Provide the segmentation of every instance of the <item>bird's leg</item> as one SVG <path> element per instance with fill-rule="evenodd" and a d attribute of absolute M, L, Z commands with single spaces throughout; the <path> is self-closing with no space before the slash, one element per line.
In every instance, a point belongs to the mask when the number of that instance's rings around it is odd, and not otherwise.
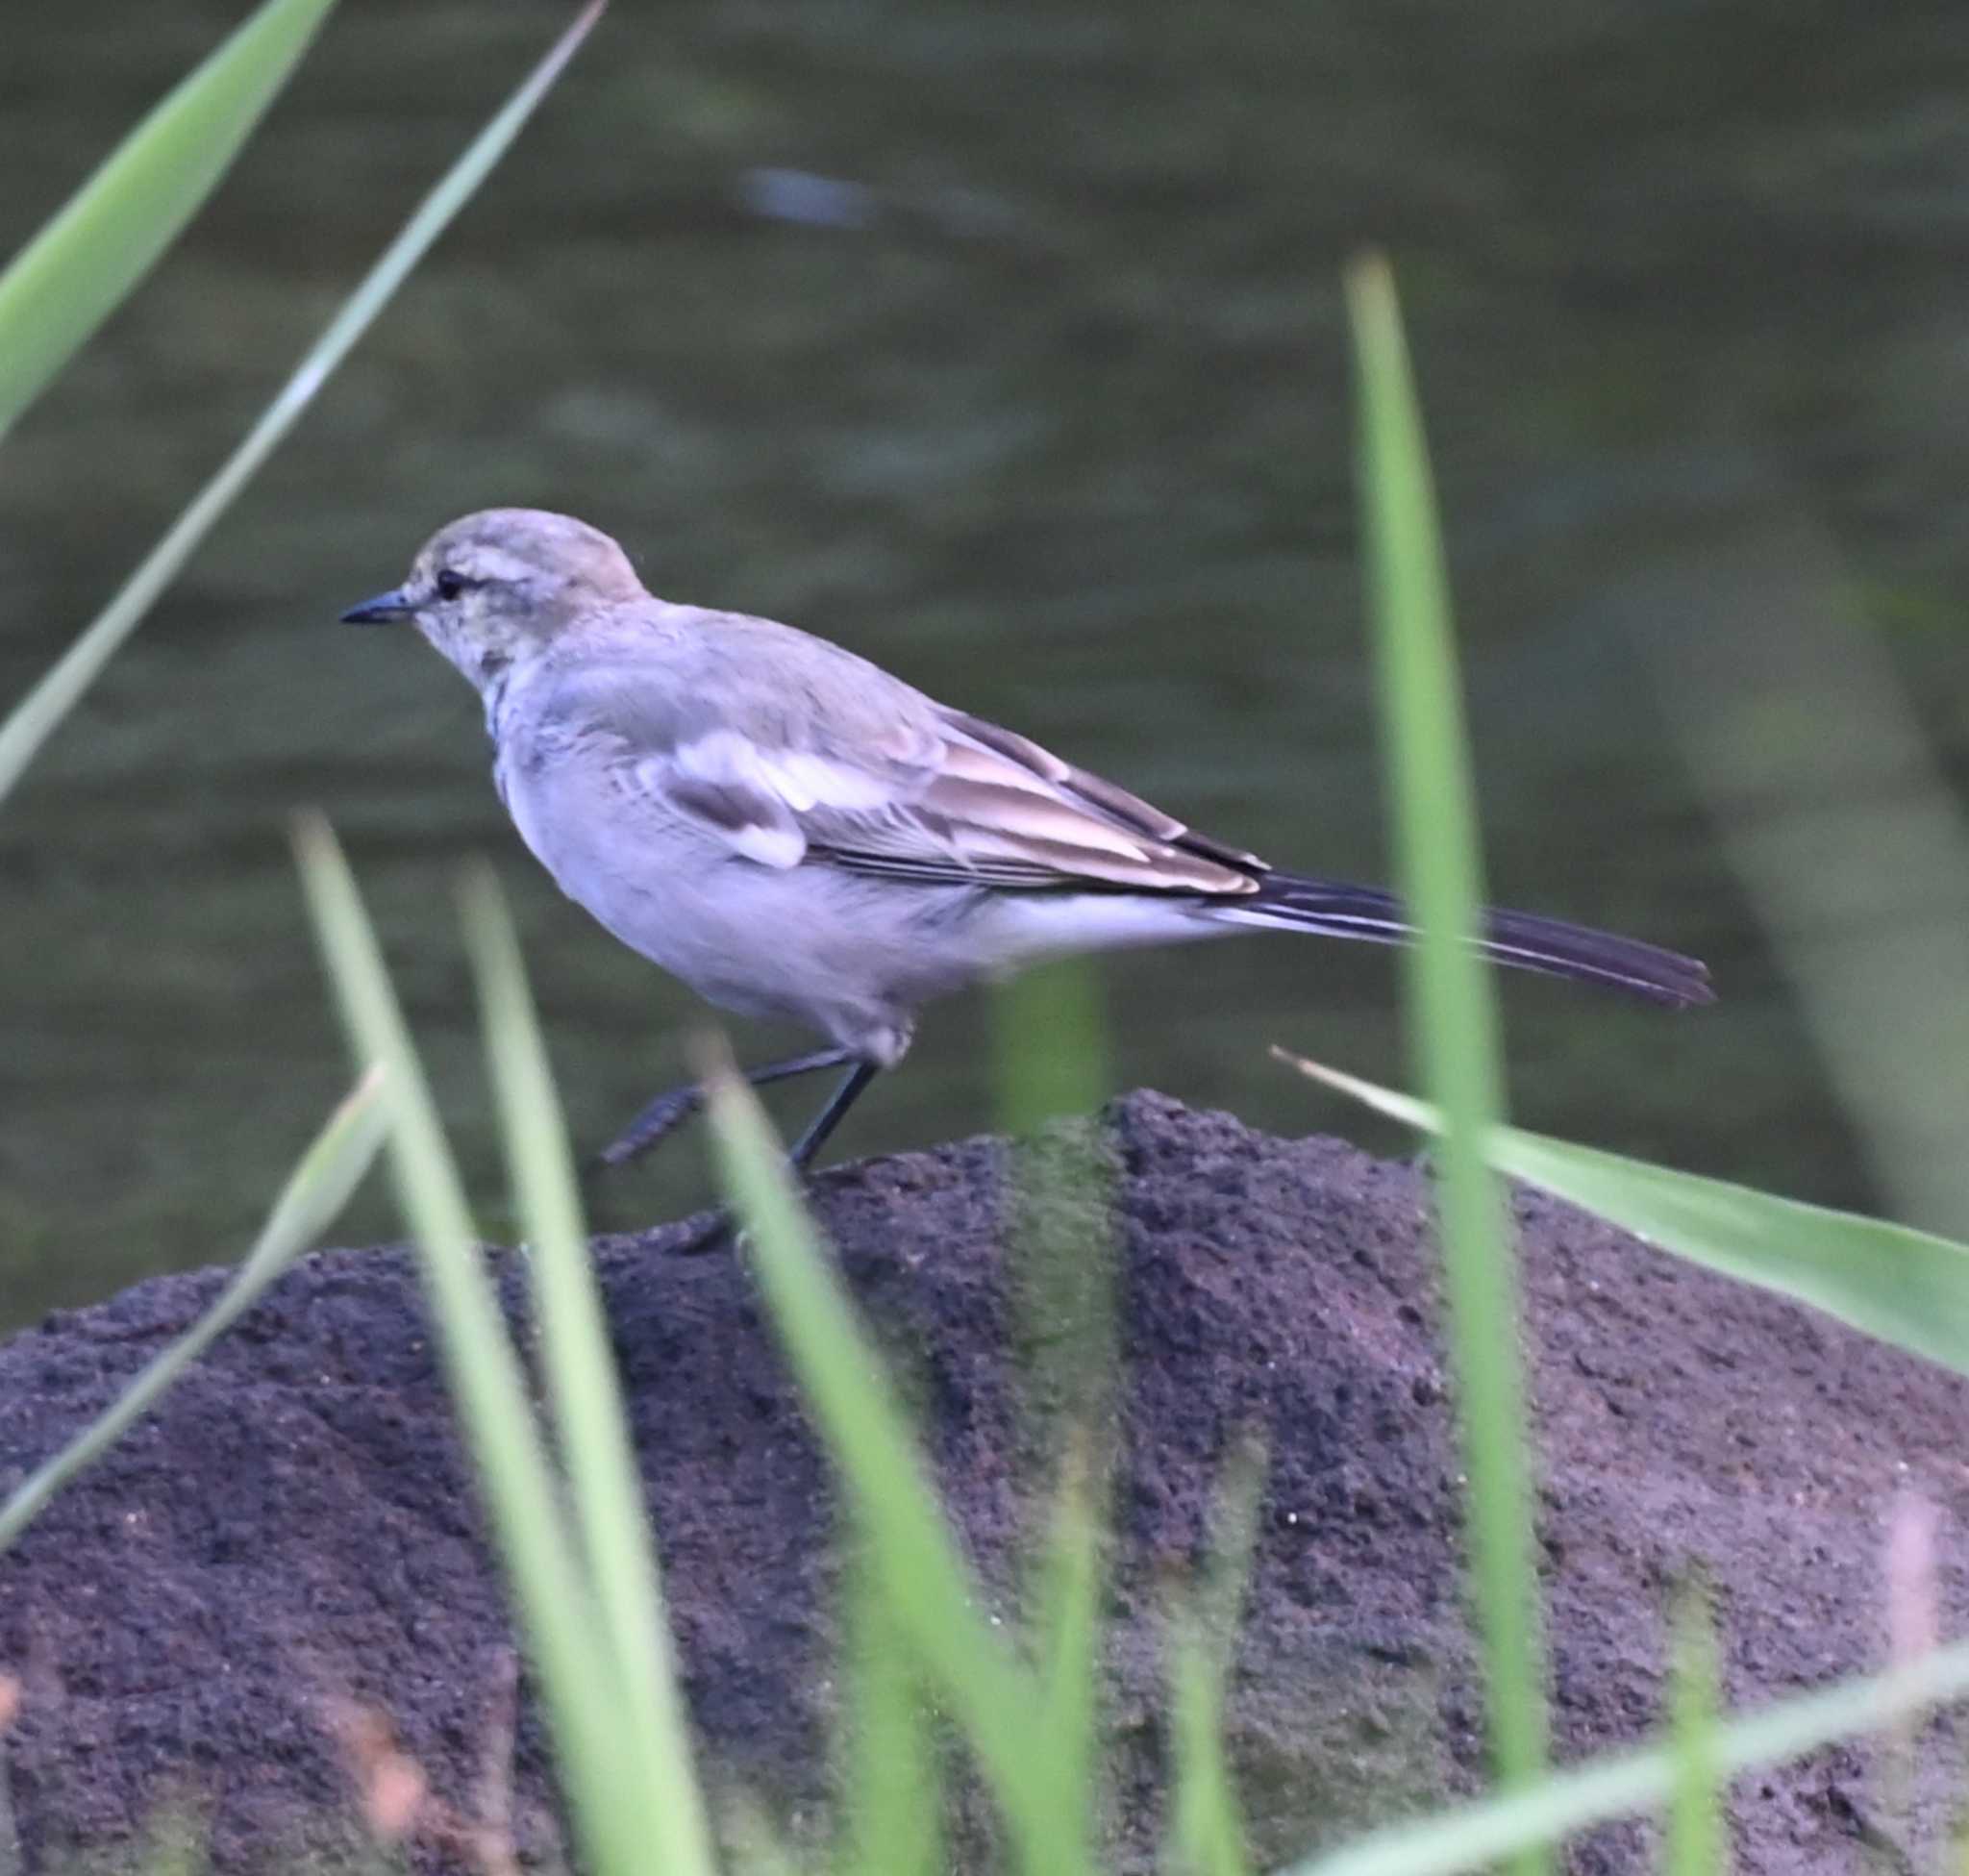
<path fill-rule="evenodd" d="M 625 1131 L 597 1156 L 593 1171 L 627 1164 L 653 1148 L 704 1105 L 703 1085 L 692 1082 L 658 1096 L 637 1114 Z M 836 1046 L 775 1062 L 745 1073 L 744 1080 L 756 1087 L 840 1065 L 855 1060 L 852 1051 Z"/>
<path fill-rule="evenodd" d="M 876 1063 L 856 1059 L 851 1070 L 789 1150 L 786 1162 L 796 1176 L 803 1178 L 811 1161 L 880 1070 Z M 672 1253 L 678 1255 L 695 1255 L 718 1248 L 731 1240 L 733 1221 L 727 1210 L 720 1207 L 704 1225 Z"/>
<path fill-rule="evenodd" d="M 879 1072 L 878 1064 L 859 1059 L 825 1105 L 788 1151 L 788 1163 L 796 1173 L 804 1174 L 811 1161 Z"/>

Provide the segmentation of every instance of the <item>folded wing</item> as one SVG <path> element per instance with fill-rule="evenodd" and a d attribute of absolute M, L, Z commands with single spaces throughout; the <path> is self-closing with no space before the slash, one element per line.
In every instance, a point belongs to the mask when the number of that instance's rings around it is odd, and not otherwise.
<path fill-rule="evenodd" d="M 753 863 L 781 868 L 814 863 L 929 884 L 991 886 L 1010 889 L 1115 888 L 1240 897 L 1257 892 L 1263 864 L 1253 856 L 1200 837 L 1173 817 L 1022 738 L 967 714 L 932 706 L 925 720 L 900 725 L 881 743 L 830 737 L 819 722 L 800 743 L 758 738 L 723 725 L 706 729 L 660 754 L 643 754 L 633 763 L 636 785 Z"/>

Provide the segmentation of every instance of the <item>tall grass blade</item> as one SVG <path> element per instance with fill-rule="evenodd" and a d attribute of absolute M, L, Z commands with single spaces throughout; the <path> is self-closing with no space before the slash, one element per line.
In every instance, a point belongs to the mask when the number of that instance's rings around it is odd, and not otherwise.
<path fill-rule="evenodd" d="M 1201 1584 L 1175 1603 L 1170 1619 L 1170 1670 L 1175 1777 L 1166 1867 L 1181 1876 L 1247 1876 L 1243 1820 L 1226 1750 L 1224 1706 L 1255 1546 L 1258 1510 L 1264 1471 L 1263 1450 L 1253 1443 L 1234 1453 L 1221 1487 L 1212 1553 Z"/>
<path fill-rule="evenodd" d="M 1657 1811 L 1671 1799 L 1679 1770 L 1675 1750 L 1666 1745 L 1607 1755 L 1511 1793 L 1444 1809 L 1422 1820 L 1379 1831 L 1338 1850 L 1291 1864 L 1281 1876 L 1458 1876 L 1620 1817 Z M 1719 1784 L 1755 1769 L 1801 1757 L 1835 1739 L 1854 1738 L 1969 1695 L 1969 1641 L 1935 1651 L 1904 1668 L 1850 1681 L 1777 1704 L 1716 1729 L 1711 1761 Z"/>
<path fill-rule="evenodd" d="M 1099 1800 L 1099 1665 L 1102 1538 L 1100 1513 L 1109 1477 L 1117 1365 L 1112 1177 L 1100 1126 L 1091 1119 L 1109 1085 L 1108 1038 L 1097 967 L 1088 959 L 1059 961 L 998 986 L 990 1006 L 998 1117 L 1009 1141 L 1008 1259 L 1013 1282 L 1026 1450 L 1057 1464 L 1051 1513 L 1026 1590 L 1030 1656 L 1041 1684 L 1038 1715 L 1066 1788 L 1082 1792 L 1081 1826 L 1091 1832 Z"/>
<path fill-rule="evenodd" d="M 1016 1309 L 1015 1329 L 1031 1452 L 1056 1454 L 1110 1423 L 1118 1364 L 1112 1167 L 1102 1128 L 1092 1116 L 1109 1084 L 1108 1042 L 1098 975 L 1088 960 L 1055 963 L 999 988 L 990 1002 L 998 1115 L 1009 1139 L 1008 1180 L 1010 1190 L 1008 1251 Z M 1105 1471 L 1105 1457 L 1088 1448 L 1087 1464 Z"/>
<path fill-rule="evenodd" d="M 759 1104 L 721 1053 L 708 1052 L 704 1070 L 711 1133 L 722 1181 L 753 1237 L 755 1268 L 780 1336 L 846 1488 L 870 1563 L 878 1570 L 894 1614 L 937 1693 L 970 1740 L 1029 1876 L 1080 1876 L 1085 1869 L 1079 1804 L 1033 1720 L 1038 1690 L 979 1614 L 984 1599 L 939 1513 L 935 1493 L 876 1353 L 818 1248 Z"/>
<path fill-rule="evenodd" d="M 1172 1876 L 1248 1876 L 1242 1823 L 1223 1739 L 1224 1670 L 1218 1653 L 1191 1609 L 1179 1602 L 1170 1618 L 1171 1725 L 1175 1768 L 1169 1844 L 1161 1865 Z"/>
<path fill-rule="evenodd" d="M 999 1126 L 1013 1138 L 1024 1138 L 1059 1115 L 1086 1115 L 1099 1106 L 1109 1087 L 1109 1055 L 1099 968 L 1087 958 L 1055 961 L 996 986 L 989 1004 Z"/>
<path fill-rule="evenodd" d="M 55 1494 L 107 1451 L 231 1325 L 246 1313 L 296 1258 L 312 1245 L 341 1211 L 373 1162 L 383 1140 L 386 1120 L 378 1070 L 368 1072 L 340 1105 L 295 1166 L 246 1258 L 215 1301 L 191 1328 L 149 1362 L 113 1404 L 25 1480 L 0 1507 L 0 1551 L 8 1549 Z"/>
<path fill-rule="evenodd" d="M 1812 1306 L 1871 1336 L 1969 1374 L 1969 1246 L 1905 1226 L 1804 1203 L 1510 1127 L 1499 1127 L 1488 1136 L 1486 1151 L 1497 1170 L 1593 1213 L 1656 1246 L 1707 1267 Z M 1426 1103 L 1275 1048 L 1277 1058 L 1387 1117 L 1428 1133 L 1439 1132 L 1440 1114 Z"/>
<path fill-rule="evenodd" d="M 1518 1353 L 1518 1304 L 1513 1255 L 1483 1141 L 1503 1112 L 1497 1013 L 1487 975 L 1472 945 L 1483 899 L 1467 741 L 1460 705 L 1446 578 L 1423 432 L 1391 275 L 1384 260 L 1370 256 L 1349 268 L 1346 292 L 1355 344 L 1360 481 L 1366 520 L 1377 676 L 1393 809 L 1398 882 L 1422 934 L 1407 962 L 1412 1050 L 1445 1118 L 1437 1189 L 1459 1422 L 1469 1484 L 1467 1520 L 1474 1596 L 1484 1659 L 1490 1752 L 1498 1778 L 1508 1786 L 1533 1779 L 1546 1763 L 1547 1729 L 1535 1568 L 1533 1563 L 1530 1450 Z"/>
<path fill-rule="evenodd" d="M 546 1380 L 602 1628 L 615 1661 L 613 1678 L 637 1778 L 651 1795 L 651 1853 L 666 1876 L 711 1876 L 715 1863 L 706 1809 L 692 1767 L 692 1751 L 612 1347 L 589 1257 L 564 1121 L 510 917 L 489 869 L 480 865 L 467 875 L 462 893 L 464 922 L 519 1215 L 533 1249 Z M 589 1688 L 589 1700 L 604 1700 L 600 1688 Z"/>
<path fill-rule="evenodd" d="M 786 1839 L 755 1797 L 741 1791 L 726 1801 L 721 1813 L 724 1838 L 729 1847 L 732 1876 L 806 1876 Z"/>
<path fill-rule="evenodd" d="M 1866 1155 L 1890 1214 L 1928 1230 L 1969 1235 L 1969 1161 L 1962 1119 L 1969 1111 L 1969 816 L 1954 770 L 1876 613 L 1876 590 L 1828 520 L 1785 497 L 1782 474 L 1764 471 L 1735 505 L 1727 544 L 1705 539 L 1609 572 L 1595 613 L 1649 661 L 1659 690 L 1657 720 L 1704 800 L 1705 821 L 1784 971 L 1845 1123 Z"/>
<path fill-rule="evenodd" d="M 1052 1516 L 1039 1560 L 1034 1654 L 1041 1683 L 1041 1722 L 1049 1737 L 1048 1750 L 1057 1760 L 1068 1788 L 1087 1794 L 1083 1822 L 1091 1827 L 1100 1784 L 1098 1768 L 1102 1535 L 1097 1492 L 1108 1468 L 1095 1463 L 1093 1435 L 1083 1432 L 1070 1437 L 1061 1455 Z"/>
<path fill-rule="evenodd" d="M 600 14 L 606 0 L 592 0 L 427 197 L 308 351 L 296 369 L 242 441 L 147 555 L 115 596 L 0 724 L 0 803 L 4 801 L 29 763 L 288 431 L 430 247 L 469 199 L 536 109 Z"/>
<path fill-rule="evenodd" d="M 1024 1600 L 1034 1613 L 1030 1653 L 1043 1684 L 1044 1713 L 1066 1781 L 1094 1798 L 1097 1791 L 1101 1513 L 1110 1475 L 1118 1369 L 1113 1170 L 1103 1129 L 1093 1115 L 1109 1084 L 1107 1032 L 1096 971 L 1086 959 L 1058 963 L 1000 986 L 990 1002 L 998 1116 L 1008 1138 L 1007 1256 L 1015 1310 L 1013 1331 L 1020 1367 L 1023 1451 L 1058 1467 L 1056 1478 L 1032 1482 L 1054 1492 L 1053 1512 Z"/>
<path fill-rule="evenodd" d="M 1663 1865 L 1667 1876 L 1727 1876 L 1729 1863 L 1728 1833 L 1715 1750 L 1721 1694 L 1716 1640 L 1708 1600 L 1701 1585 L 1692 1583 L 1678 1596 L 1670 1705 L 1670 1745 L 1675 1770 Z"/>
<path fill-rule="evenodd" d="M 205 201 L 310 45 L 336 0 L 268 0 L 158 105 L 0 274 L 0 438 L 143 277 Z"/>
<path fill-rule="evenodd" d="M 845 1574 L 847 1608 L 844 1666 L 847 1693 L 845 1756 L 846 1853 L 835 1861 L 841 1876 L 936 1876 L 947 1867 L 942 1838 L 942 1777 L 937 1749 L 930 1735 L 922 1684 L 907 1634 L 890 1609 L 887 1587 L 867 1558 L 864 1538 Z"/>
<path fill-rule="evenodd" d="M 512 1583 L 547 1707 L 560 1766 L 586 1866 L 604 1876 L 642 1876 L 654 1837 L 653 1804 L 627 1751 L 616 1703 L 595 1694 L 617 1685 L 616 1658 L 566 1529 L 565 1504 L 536 1426 L 522 1371 L 483 1262 L 458 1173 L 353 878 L 326 822 L 312 814 L 296 826 L 297 856 L 311 913 L 356 1054 L 384 1064 L 389 1125 L 389 1159 L 402 1209 L 415 1236 L 447 1378 L 473 1455 L 502 1559 Z"/>

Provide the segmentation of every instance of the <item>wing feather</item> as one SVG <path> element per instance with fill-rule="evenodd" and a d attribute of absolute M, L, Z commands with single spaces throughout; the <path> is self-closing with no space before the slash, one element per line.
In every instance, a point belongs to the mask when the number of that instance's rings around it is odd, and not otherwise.
<path fill-rule="evenodd" d="M 995 724 L 939 706 L 885 677 L 893 712 L 873 715 L 864 685 L 831 704 L 828 685 L 809 684 L 799 709 L 785 709 L 785 691 L 741 713 L 709 713 L 700 696 L 620 684 L 584 683 L 563 697 L 561 720 L 578 739 L 604 738 L 620 751 L 616 771 L 630 793 L 750 863 L 782 870 L 815 863 L 923 882 L 1031 890 L 1120 888 L 1237 897 L 1255 892 L 1265 867 L 1256 857 L 1206 838 L 1145 801 Z"/>
<path fill-rule="evenodd" d="M 1026 738 L 965 713 L 946 710 L 940 713 L 961 739 L 966 738 L 973 748 L 994 754 L 1009 767 L 1047 791 L 1078 801 L 1084 808 L 1103 813 L 1116 824 L 1145 836 L 1152 841 L 1218 863 L 1234 871 L 1268 871 L 1266 863 L 1254 854 L 1209 838 L 1101 776 L 1072 764 Z"/>

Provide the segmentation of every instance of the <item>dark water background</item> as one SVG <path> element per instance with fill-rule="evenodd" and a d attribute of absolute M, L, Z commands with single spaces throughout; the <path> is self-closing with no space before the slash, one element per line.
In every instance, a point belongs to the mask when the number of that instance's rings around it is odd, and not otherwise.
<path fill-rule="evenodd" d="M 623 0 L 536 126 L 0 815 L 0 1321 L 101 1293 L 147 1270 L 233 1256 L 347 1075 L 290 870 L 286 824 L 304 803 L 329 811 L 361 872 L 480 1191 L 498 1190 L 451 887 L 461 856 L 492 854 L 516 901 L 574 1124 L 593 1143 L 678 1068 L 690 1000 L 557 900 L 502 821 L 470 693 L 417 642 L 334 625 L 452 513 L 503 501 L 568 508 L 621 535 L 659 591 L 793 618 L 1281 861 L 1375 878 L 1385 873 L 1357 564 L 1339 264 L 1370 238 L 1396 253 L 1448 515 L 1496 896 L 1673 942 L 1711 960 L 1727 1001 L 1682 1020 L 1542 983 L 1513 984 L 1508 1003 L 1515 1113 L 1530 1124 L 1834 1201 L 1872 1199 L 1863 1161 L 1671 728 L 1707 680 L 1679 647 L 1734 633 L 1745 590 L 1771 612 L 1732 679 L 1751 691 L 1784 651 L 1787 606 L 1883 650 L 1950 772 L 1969 747 L 1961 599 L 1969 549 L 1969 8 L 1875 4 L 1424 6 L 1387 0 L 896 5 Z M 565 14 L 533 0 L 347 5 L 211 212 L 0 453 L 0 697 L 14 698 L 64 643 L 241 430 L 375 249 Z M 1394 1145 L 1265 1060 L 1274 1039 L 1383 1078 L 1403 1078 L 1395 973 L 1367 949 L 1256 939 L 1108 964 L 1111 1084 L 1149 1083 L 1282 1131 L 1337 1127 Z M 231 4 L 1 4 L 0 245 L 23 239 L 141 110 L 239 14 Z M 982 1128 L 993 1117 L 988 1007 L 972 999 L 933 1014 L 906 1074 L 870 1096 L 841 1140 L 855 1154 Z M 614 1193 L 612 1222 L 657 1213 L 703 1190 L 698 1147 Z M 1841 722 L 1758 717 L 1743 720 L 1794 780 Z M 1852 909 L 1854 943 L 1950 910 L 1870 900 Z M 343 1238 L 391 1229 L 375 1192 Z"/>

